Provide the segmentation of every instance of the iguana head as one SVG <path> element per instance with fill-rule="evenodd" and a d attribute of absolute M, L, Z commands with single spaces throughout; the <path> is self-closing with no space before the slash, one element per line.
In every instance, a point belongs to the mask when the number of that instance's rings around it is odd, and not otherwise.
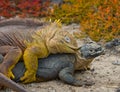
<path fill-rule="evenodd" d="M 56 32 L 56 33 L 53 38 L 49 40 L 49 47 L 48 48 L 51 53 L 75 53 L 77 49 L 78 51 L 79 47 L 78 49 L 77 44 L 75 38 L 73 38 L 73 36 L 66 31 L 60 31 Z"/>
<path fill-rule="evenodd" d="M 88 43 L 82 46 L 80 50 L 81 54 L 81 57 L 88 59 L 95 58 L 95 57 L 101 55 L 99 54 L 103 53 L 104 50 L 101 46 L 94 42 L 89 42 L 91 43 Z"/>
<path fill-rule="evenodd" d="M 51 23 L 47 29 L 49 31 L 46 32 L 48 36 L 46 38 L 46 44 L 48 49 L 50 53 L 75 53 L 77 49 L 78 51 L 79 47 L 77 47 L 77 43 L 74 37 L 74 35 L 73 37 L 71 33 L 70 35 L 70 33 L 66 31 L 61 28 L 61 25 L 59 21 L 55 21 L 54 23 Z"/>
<path fill-rule="evenodd" d="M 52 54 L 57 53 L 76 53 L 74 52 L 80 48 L 77 47 L 77 43 L 73 35 L 68 32 L 62 29 L 62 25 L 60 21 L 58 20 L 55 21 L 51 23 L 48 23 L 50 24 L 44 27 L 44 28 L 37 31 L 36 31 L 34 35 L 31 36 L 34 38 L 34 42 L 36 42 L 36 43 L 41 45 L 42 44 L 40 43 L 45 44 L 46 48 L 47 49 L 49 53 L 54 53 Z"/>
<path fill-rule="evenodd" d="M 94 58 L 100 55 L 104 52 L 104 50 L 101 46 L 94 42 L 89 42 L 91 43 L 88 43 L 82 46 L 81 47 L 79 51 L 78 53 L 77 51 L 77 61 L 75 63 L 75 69 L 78 70 L 85 68 L 87 68 Z"/>

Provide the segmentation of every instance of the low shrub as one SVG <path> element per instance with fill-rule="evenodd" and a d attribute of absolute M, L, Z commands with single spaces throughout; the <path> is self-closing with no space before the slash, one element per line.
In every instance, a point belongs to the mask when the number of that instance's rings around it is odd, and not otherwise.
<path fill-rule="evenodd" d="M 81 28 L 82 26 L 81 30 L 86 33 L 86 34 L 90 36 L 90 38 L 91 38 L 96 41 L 99 41 L 105 39 L 103 40 L 108 41 L 114 38 L 119 38 L 120 36 L 120 1 L 118 0 L 96 0 L 94 3 L 94 0 L 93 1 L 93 2 L 86 15 L 81 21 Z"/>
<path fill-rule="evenodd" d="M 69 24 L 75 22 L 75 23 L 79 23 L 81 24 L 81 28 L 82 32 L 84 32 L 94 40 L 97 41 L 104 39 L 106 41 L 110 40 L 114 38 L 116 38 L 120 36 L 120 1 L 118 0 L 64 0 L 64 2 L 60 7 L 56 6 L 54 7 L 54 11 L 51 15 L 50 17 L 53 20 L 57 18 L 57 19 L 61 19 L 63 23 Z"/>
<path fill-rule="evenodd" d="M 42 0 L 0 0 L 0 16 L 8 17 L 8 18 L 13 16 L 17 16 L 15 15 L 22 17 L 40 17 L 48 15 L 48 7 L 50 2 L 48 1 L 50 0 L 46 0 L 46 2 L 42 2 Z"/>

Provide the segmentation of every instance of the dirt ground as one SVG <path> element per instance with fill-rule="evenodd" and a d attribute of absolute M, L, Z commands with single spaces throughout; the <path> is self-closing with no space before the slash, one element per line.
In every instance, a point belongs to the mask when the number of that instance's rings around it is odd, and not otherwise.
<path fill-rule="evenodd" d="M 61 80 L 57 79 L 51 81 L 38 83 L 33 83 L 25 85 L 21 84 L 19 85 L 23 85 L 26 88 L 32 91 L 33 92 L 116 92 L 117 89 L 120 89 L 120 65 L 116 65 L 113 63 L 118 62 L 120 62 L 120 47 L 117 47 L 118 52 L 116 52 L 113 50 L 107 50 L 105 54 L 106 55 L 103 55 L 96 57 L 93 61 L 91 65 L 91 69 L 89 72 L 89 70 L 84 72 L 80 72 L 80 71 L 75 72 L 75 77 L 82 80 L 86 79 L 90 80 L 92 79 L 95 83 L 95 85 L 87 87 L 84 86 L 80 87 L 76 87 L 63 83 Z M 70 32 L 77 31 L 79 30 L 79 25 L 73 24 L 71 25 L 62 27 L 65 28 L 63 29 L 70 30 Z M 15 92 L 11 90 L 9 90 L 11 89 L 7 89 L 5 90 L 0 92 Z M 80 46 L 82 43 L 83 45 L 83 41 L 79 41 Z"/>

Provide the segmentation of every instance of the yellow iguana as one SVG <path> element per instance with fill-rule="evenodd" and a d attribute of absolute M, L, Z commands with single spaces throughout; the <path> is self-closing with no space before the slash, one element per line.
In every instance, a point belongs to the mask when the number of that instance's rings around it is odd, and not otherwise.
<path fill-rule="evenodd" d="M 26 83 L 32 82 L 36 80 L 36 73 L 38 66 L 38 58 L 43 58 L 47 57 L 50 53 L 56 54 L 57 53 L 73 53 L 78 54 L 78 51 L 79 47 L 77 47 L 77 45 L 76 41 L 73 36 L 66 31 L 64 31 L 61 29 L 61 25 L 59 20 L 58 20 L 39 30 L 33 31 L 21 31 L 18 29 L 20 31 L 13 31 L 15 30 L 8 32 L 4 31 L 4 30 L 0 32 L 0 54 L 4 55 L 4 59 L 2 64 L 0 64 L 0 72 L 4 74 L 8 77 L 10 78 L 14 78 L 14 76 L 12 72 L 11 71 L 14 67 L 17 62 L 21 59 L 23 59 L 25 65 L 26 71 L 24 75 L 20 80 Z"/>

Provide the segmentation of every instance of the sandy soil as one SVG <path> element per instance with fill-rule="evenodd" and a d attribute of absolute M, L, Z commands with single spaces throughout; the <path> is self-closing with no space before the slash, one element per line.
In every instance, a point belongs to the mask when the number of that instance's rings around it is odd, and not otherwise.
<path fill-rule="evenodd" d="M 23 85 L 26 88 L 32 91 L 33 92 L 116 92 L 116 90 L 120 88 L 120 65 L 116 65 L 112 63 L 116 62 L 120 62 L 120 52 L 115 52 L 114 49 L 112 50 L 107 50 L 105 54 L 95 58 L 92 63 L 91 66 L 91 70 L 89 71 L 90 70 L 83 72 L 78 71 L 75 73 L 75 77 L 82 80 L 86 79 L 91 80 L 91 79 L 95 81 L 95 85 L 88 87 L 82 86 L 84 87 L 76 87 L 63 83 L 61 80 L 57 79 L 56 79 L 52 81 L 37 83 L 33 83 L 25 85 L 21 84 L 19 85 Z M 79 25 L 73 24 L 71 25 L 62 27 L 65 28 L 63 29 L 70 30 L 70 32 L 77 31 L 79 30 Z M 9 89 L 7 89 L 5 90 L 0 92 L 14 92 Z M 80 45 L 84 43 L 83 41 L 79 41 L 79 43 Z M 119 51 L 120 47 L 117 47 L 117 51 L 118 49 Z"/>

